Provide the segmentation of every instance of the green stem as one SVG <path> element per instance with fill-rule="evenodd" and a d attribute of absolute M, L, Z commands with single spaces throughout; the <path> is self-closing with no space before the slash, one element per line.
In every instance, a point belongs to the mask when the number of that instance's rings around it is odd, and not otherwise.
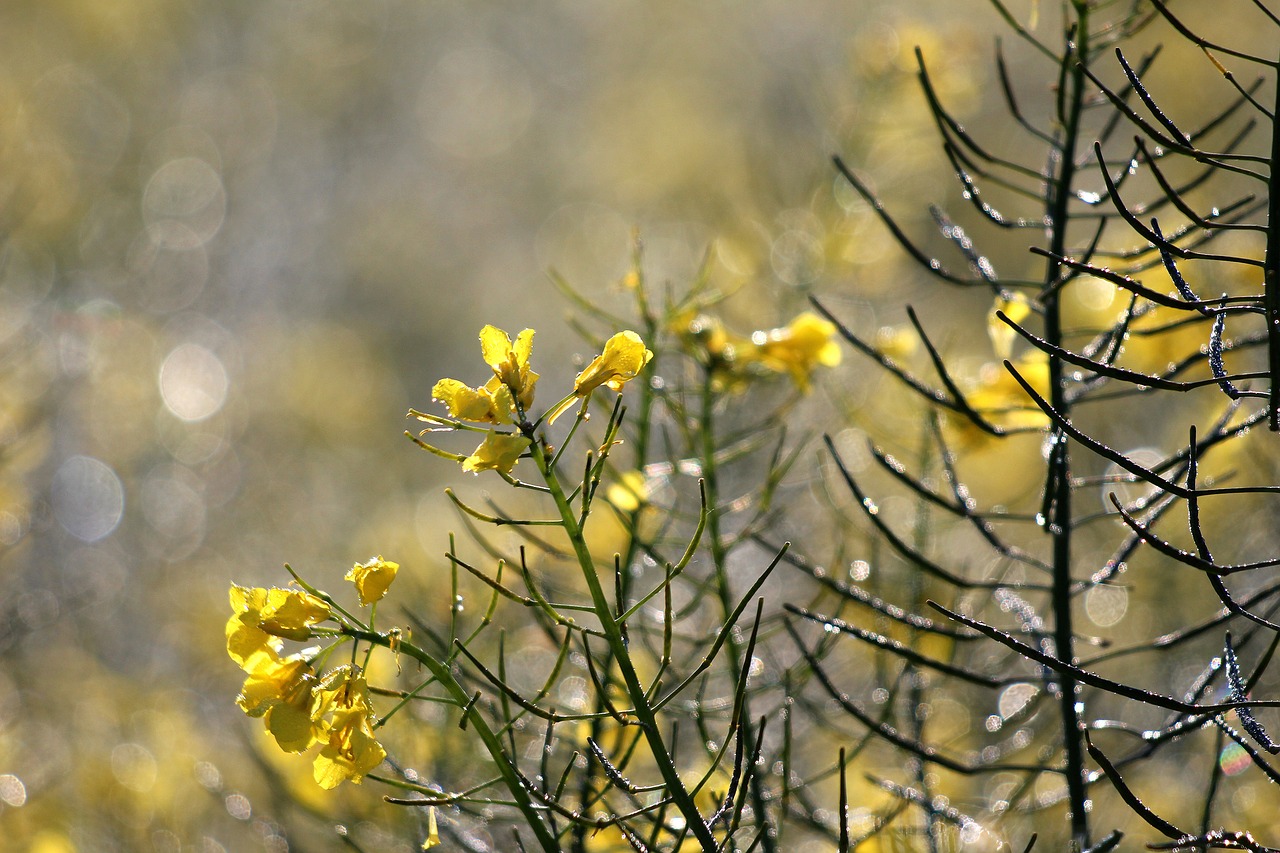
<path fill-rule="evenodd" d="M 513 797 L 516 807 L 520 810 L 542 849 L 548 853 L 559 853 L 560 845 L 539 814 L 539 807 L 534 804 L 523 783 L 516 772 L 513 759 L 506 754 L 498 736 L 479 713 L 472 708 L 467 723 L 481 739 Z M 424 666 L 441 683 L 456 706 L 466 708 L 471 702 L 471 697 L 454 678 L 449 668 L 415 645 L 402 639 L 396 644 L 399 650 Z M 355 639 L 390 648 L 391 640 L 390 635 L 356 629 L 346 629 L 346 633 Z"/>
<path fill-rule="evenodd" d="M 716 456 L 713 369 L 709 366 L 704 369 L 701 408 L 701 462 L 707 506 L 707 535 L 716 582 L 716 590 L 724 620 L 730 618 L 736 607 L 728 571 L 729 547 L 722 537 L 718 490 L 718 472 Z M 776 853 L 776 840 L 768 825 L 768 812 L 759 774 L 748 769 L 748 784 L 754 810 L 764 829 L 760 837 L 762 850 L 766 853 Z M 727 641 L 730 662 L 729 666 L 735 695 L 743 687 L 739 683 L 740 673 L 749 671 L 749 663 L 746 669 L 740 670 L 742 655 L 741 645 L 730 630 Z M 743 688 L 741 714 L 738 723 L 742 728 L 743 740 L 750 747 L 756 739 L 748 694 Z"/>
<path fill-rule="evenodd" d="M 643 472 L 647 463 L 654 392 L 651 384 L 645 381 L 638 389 L 637 415 L 631 421 L 635 430 L 632 440 L 634 468 Z M 628 568 L 633 565 L 639 553 L 640 543 L 637 527 L 641 513 L 647 508 L 642 504 L 629 514 L 627 545 L 620 563 L 622 570 L 620 607 L 630 600 L 631 576 Z M 638 278 L 636 287 L 639 311 L 644 323 L 643 340 L 655 345 L 658 339 L 658 321 L 649 308 L 646 296 L 642 269 L 637 255 L 634 263 Z M 590 796 L 597 776 L 597 762 L 588 762 L 586 772 L 582 774 L 579 786 L 580 801 L 586 802 Z M 588 826 L 580 822 L 573 825 L 570 850 L 574 853 L 586 853 Z M 599 743 L 607 717 L 602 712 L 591 724 L 591 737 Z M 604 702 L 597 698 L 597 711 L 605 712 Z M 604 668 L 606 672 L 612 668 L 612 662 L 607 657 Z M 630 613 L 624 613 L 620 618 L 624 622 Z M 559 452 L 552 461 L 553 467 L 558 460 Z M 562 444 L 562 449 L 568 445 L 567 437 Z M 638 603 L 632 607 L 637 608 L 643 604 Z"/>
<path fill-rule="evenodd" d="M 574 509 L 548 460 L 541 442 L 535 440 L 531 446 L 534 460 L 541 472 L 563 521 L 563 525 L 572 545 L 612 656 L 621 674 L 636 715 L 673 805 L 685 819 L 687 826 L 707 853 L 717 850 L 717 842 L 680 777 L 659 728 L 655 714 L 630 657 L 618 622 L 601 582 Z"/>

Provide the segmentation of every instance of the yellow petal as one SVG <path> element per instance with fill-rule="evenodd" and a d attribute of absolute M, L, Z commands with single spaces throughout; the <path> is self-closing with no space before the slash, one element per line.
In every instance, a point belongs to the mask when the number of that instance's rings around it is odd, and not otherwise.
<path fill-rule="evenodd" d="M 362 605 L 367 606 L 381 599 L 396 576 L 399 568 L 399 563 L 385 561 L 380 555 L 362 564 L 356 563 L 344 578 L 355 584 Z"/>
<path fill-rule="evenodd" d="M 512 349 L 512 343 L 509 336 L 506 332 L 491 325 L 485 325 L 479 335 L 483 360 L 497 372 L 510 357 Z"/>
<path fill-rule="evenodd" d="M 978 387 L 966 394 L 969 404 L 995 424 L 1008 428 L 1041 427 L 1049 423 L 1047 416 L 1031 401 L 1024 390 L 1001 363 L 990 363 L 981 368 Z M 1049 396 L 1049 370 L 1047 354 L 1039 350 L 1030 350 L 1016 360 L 1015 366 L 1020 375 L 1042 396 Z"/>
<path fill-rule="evenodd" d="M 267 591 L 267 600 L 259 616 L 259 626 L 269 634 L 298 641 L 307 640 L 311 635 L 310 626 L 328 619 L 330 615 L 330 609 L 323 601 L 305 592 L 298 590 L 272 588 Z"/>
<path fill-rule="evenodd" d="M 270 700 L 279 698 L 282 691 L 279 681 L 279 675 L 286 666 L 284 661 L 274 649 L 262 649 L 246 658 L 242 667 L 247 675 L 237 699 L 237 705 L 249 716 L 260 716 L 267 708 Z"/>
<path fill-rule="evenodd" d="M 914 354 L 918 346 L 918 338 L 910 328 L 905 326 L 882 326 L 876 332 L 876 350 L 894 361 L 904 361 Z"/>
<path fill-rule="evenodd" d="M 486 470 L 496 470 L 506 473 L 510 472 L 522 454 L 530 445 L 529 439 L 521 435 L 502 433 L 491 430 L 482 443 L 472 454 L 463 461 L 463 471 L 478 472 Z"/>
<path fill-rule="evenodd" d="M 305 751 L 318 742 L 320 734 L 311 719 L 310 708 L 308 704 L 281 703 L 274 706 L 267 713 L 265 721 L 268 732 L 273 736 L 281 750 L 287 753 L 299 753 Z"/>
<path fill-rule="evenodd" d="M 229 593 L 230 602 L 233 612 L 238 614 L 259 611 L 265 606 L 267 598 L 267 590 L 263 588 L 251 588 L 232 584 Z"/>
<path fill-rule="evenodd" d="M 636 377 L 642 368 L 653 358 L 653 353 L 647 349 L 638 334 L 632 331 L 624 331 L 616 334 L 606 341 L 602 354 L 594 359 L 577 377 L 575 383 L 575 393 L 582 398 L 602 385 L 608 385 L 613 391 L 621 391 L 624 383 Z"/>
<path fill-rule="evenodd" d="M 246 667 L 249 661 L 255 654 L 268 650 L 274 651 L 281 645 L 278 639 L 259 628 L 256 615 L 246 618 L 246 614 L 235 614 L 226 623 L 226 639 L 228 655 L 239 665 Z"/>
<path fill-rule="evenodd" d="M 490 396 L 491 401 L 492 416 L 483 420 L 498 424 L 508 424 L 513 422 L 512 414 L 515 410 L 514 399 L 511 389 L 496 376 L 486 383 L 482 390 Z M 530 403 L 532 400 L 532 384 L 530 384 L 528 391 Z M 537 374 L 532 374 L 533 382 L 536 382 Z"/>
<path fill-rule="evenodd" d="M 330 731 L 329 740 L 313 763 L 313 778 L 323 788 L 332 789 L 344 781 L 360 782 L 364 775 L 376 768 L 386 757 L 385 751 L 374 736 L 368 714 L 360 710 L 354 710 L 338 717 Z"/>
<path fill-rule="evenodd" d="M 513 351 L 517 364 L 523 368 L 528 366 L 529 361 L 531 354 L 532 342 L 535 332 L 531 329 L 524 329 L 519 334 L 513 346 Z"/>
<path fill-rule="evenodd" d="M 487 388 L 472 388 L 455 379 L 442 379 L 433 387 L 432 397 L 446 406 L 451 416 L 462 420 L 495 423 L 506 416 L 506 410 L 499 405 L 494 396 Z"/>
<path fill-rule="evenodd" d="M 831 367 L 840 363 L 841 351 L 835 339 L 836 329 L 834 324 L 810 312 L 804 312 L 796 317 L 785 327 L 764 333 L 758 332 L 752 337 L 758 348 L 758 360 L 768 369 L 789 374 L 800 390 L 805 391 L 809 390 L 809 379 L 814 368 L 819 365 Z"/>
<path fill-rule="evenodd" d="M 606 493 L 609 503 L 622 512 L 633 512 L 639 508 L 648 501 L 649 495 L 646 478 L 642 471 L 633 470 L 622 474 L 618 481 L 610 485 Z"/>
<path fill-rule="evenodd" d="M 1020 294 L 1012 294 L 1012 298 L 997 297 L 987 317 L 987 328 L 994 352 L 999 359 L 1004 360 L 1011 357 L 1013 344 L 1017 336 L 1016 331 L 997 317 L 997 312 L 1002 312 L 1012 321 L 1020 324 L 1031 312 L 1031 307 L 1026 297 Z"/>

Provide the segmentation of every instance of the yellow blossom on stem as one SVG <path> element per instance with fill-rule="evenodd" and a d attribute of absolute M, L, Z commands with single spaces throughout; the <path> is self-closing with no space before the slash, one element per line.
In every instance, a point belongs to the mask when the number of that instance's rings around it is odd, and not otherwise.
<path fill-rule="evenodd" d="M 673 329 L 699 357 L 700 360 L 722 370 L 736 370 L 741 366 L 736 362 L 752 358 L 755 346 L 750 339 L 729 331 L 720 318 L 709 314 L 686 311 L 676 318 Z"/>
<path fill-rule="evenodd" d="M 508 475 L 521 455 L 530 446 L 530 440 L 522 435 L 505 433 L 490 429 L 483 441 L 470 456 L 462 461 L 463 470 L 476 473 L 486 470 L 496 470 Z"/>
<path fill-rule="evenodd" d="M 321 600 L 303 591 L 277 588 L 250 588 L 233 584 L 230 588 L 230 602 L 234 613 L 226 625 L 227 650 L 230 657 L 243 667 L 250 656 L 265 649 L 278 650 L 280 638 L 302 641 L 311 637 L 311 626 L 330 617 L 330 608 Z"/>
<path fill-rule="evenodd" d="M 579 398 L 584 397 L 603 384 L 616 392 L 620 392 L 624 384 L 638 375 L 640 371 L 653 358 L 653 353 L 647 349 L 638 334 L 632 331 L 623 331 L 614 335 L 606 341 L 602 354 L 596 357 L 576 378 L 574 391 Z"/>
<path fill-rule="evenodd" d="M 841 362 L 841 351 L 835 339 L 836 329 L 834 324 L 810 312 L 804 312 L 796 317 L 785 327 L 765 332 L 755 332 L 752 337 L 758 361 L 768 369 L 789 374 L 801 392 L 809 390 L 812 371 L 818 366 L 834 367 Z"/>
<path fill-rule="evenodd" d="M 432 388 L 432 398 L 446 405 L 452 417 L 471 422 L 501 424 L 514 423 L 513 412 L 526 411 L 532 405 L 538 374 L 530 369 L 529 362 L 534 331 L 530 329 L 523 330 L 513 343 L 505 331 L 487 324 L 479 334 L 483 359 L 493 370 L 494 376 L 482 386 L 473 388 L 456 379 L 442 379 Z"/>
<path fill-rule="evenodd" d="M 577 401 L 586 398 L 596 389 L 604 384 L 617 393 L 621 391 L 625 383 L 636 377 L 653 356 L 637 333 L 628 330 L 615 334 L 606 341 L 601 355 L 597 356 L 576 378 L 574 392 L 559 403 L 547 416 L 551 423 Z"/>
<path fill-rule="evenodd" d="M 324 789 L 333 789 L 346 780 L 359 784 L 363 777 L 382 763 L 386 756 L 385 750 L 377 741 L 372 729 L 372 721 L 369 715 L 357 710 L 347 710 L 336 715 L 328 736 L 328 741 L 313 761 L 313 778 Z"/>
<path fill-rule="evenodd" d="M 918 350 L 919 340 L 913 329 L 908 326 L 882 326 L 876 331 L 875 342 L 876 350 L 882 355 L 896 362 L 902 362 L 910 358 Z"/>
<path fill-rule="evenodd" d="M 325 745 L 313 762 L 313 777 L 321 787 L 332 789 L 344 781 L 359 783 L 363 776 L 378 766 L 386 756 L 385 751 L 377 741 L 373 731 L 374 713 L 370 702 L 367 683 L 363 675 L 347 664 L 326 674 L 315 691 L 316 699 L 312 719 L 322 725 L 325 733 L 320 739 Z"/>
<path fill-rule="evenodd" d="M 720 318 L 709 314 L 697 312 L 696 307 L 681 312 L 672 320 L 671 328 L 681 339 L 687 352 L 711 371 L 715 390 L 737 394 L 745 390 L 751 377 L 751 368 L 757 362 L 755 345 L 750 339 L 728 331 Z"/>
<path fill-rule="evenodd" d="M 381 599 L 394 579 L 399 568 L 399 563 L 386 561 L 380 555 L 364 563 L 356 563 L 343 579 L 353 582 L 356 587 L 361 604 L 367 606 Z"/>
<path fill-rule="evenodd" d="M 494 371 L 496 379 L 509 390 L 523 410 L 527 411 L 532 405 L 535 385 L 539 377 L 529 366 L 534 330 L 526 329 L 520 332 L 513 344 L 507 333 L 491 325 L 486 325 L 479 334 L 483 359 Z"/>
<path fill-rule="evenodd" d="M 283 751 L 294 753 L 304 751 L 319 740 L 320 731 L 313 721 L 313 689 L 319 683 L 310 664 L 299 656 L 281 658 L 270 648 L 252 655 L 245 664 L 247 676 L 237 700 L 239 707 L 247 714 L 254 717 L 263 716 L 267 728 Z"/>

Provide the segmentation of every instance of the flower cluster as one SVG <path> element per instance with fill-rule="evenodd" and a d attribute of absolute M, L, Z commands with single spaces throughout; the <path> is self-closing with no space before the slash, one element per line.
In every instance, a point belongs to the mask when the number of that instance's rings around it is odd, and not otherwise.
<path fill-rule="evenodd" d="M 532 405 L 538 376 L 529 366 L 534 330 L 524 329 L 513 342 L 505 332 L 487 324 L 479 334 L 484 361 L 492 368 L 494 375 L 484 385 L 473 388 L 456 379 L 442 379 L 433 387 L 432 396 L 438 401 L 444 403 L 453 417 L 477 423 L 510 424 L 517 422 Z"/>
<path fill-rule="evenodd" d="M 487 324 L 480 333 L 482 356 L 495 374 L 484 385 L 473 388 L 456 379 L 442 379 L 433 386 L 432 397 L 446 406 L 451 417 L 468 422 L 500 425 L 524 422 L 527 410 L 532 406 L 536 382 L 540 376 L 528 367 L 534 331 L 530 329 L 523 330 L 513 343 L 506 332 Z M 480 446 L 462 462 L 464 471 L 498 470 L 508 474 L 531 442 L 526 435 L 489 428 Z"/>
<path fill-rule="evenodd" d="M 450 420 L 414 412 L 422 420 L 443 425 L 447 429 L 474 428 L 466 424 L 493 425 L 481 430 L 486 434 L 483 441 L 468 457 L 457 456 L 465 472 L 496 470 L 506 476 L 530 447 L 534 425 L 528 421 L 539 374 L 531 370 L 529 362 L 534 331 L 526 328 L 512 341 L 507 332 L 487 324 L 480 332 L 482 357 L 494 373 L 484 385 L 473 387 L 459 380 L 448 378 L 438 381 L 432 389 L 432 398 L 446 406 Z M 620 392 L 625 383 L 636 377 L 654 355 L 634 331 L 623 331 L 608 338 L 601 353 L 576 378 L 573 391 L 550 409 L 544 417 L 550 423 L 579 401 L 589 398 L 593 391 L 602 386 Z M 515 430 L 503 430 L 500 426 L 514 426 Z"/>
<path fill-rule="evenodd" d="M 810 312 L 802 312 L 784 327 L 753 332 L 749 337 L 730 333 L 718 318 L 702 313 L 677 317 L 676 330 L 690 347 L 698 353 L 730 390 L 741 390 L 750 376 L 762 373 L 786 374 L 799 390 L 806 393 L 810 390 L 812 373 L 818 366 L 833 367 L 841 362 L 841 351 L 836 340 L 835 324 Z"/>
<path fill-rule="evenodd" d="M 266 729 L 285 753 L 300 753 L 321 744 L 313 763 L 313 777 L 320 786 L 330 790 L 345 780 L 357 783 L 384 760 L 386 753 L 375 737 L 375 718 L 364 674 L 351 664 L 340 666 L 320 676 L 314 662 L 322 655 L 314 649 L 283 656 L 283 640 L 306 641 L 316 635 L 316 625 L 339 618 L 327 601 L 309 591 L 280 588 L 250 588 L 232 584 L 229 595 L 233 613 L 226 626 L 227 651 L 246 676 L 236 703 L 249 716 L 263 718 Z M 362 605 L 369 606 L 381 598 L 394 578 L 399 565 L 379 557 L 355 566 L 345 577 L 354 583 Z"/>

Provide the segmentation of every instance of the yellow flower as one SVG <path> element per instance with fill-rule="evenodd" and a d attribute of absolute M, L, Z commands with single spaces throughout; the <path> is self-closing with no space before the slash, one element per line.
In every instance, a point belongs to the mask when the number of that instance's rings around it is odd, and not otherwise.
<path fill-rule="evenodd" d="M 512 422 L 513 398 L 510 390 L 495 377 L 479 388 L 473 388 L 456 379 L 443 379 L 437 382 L 432 391 L 432 398 L 446 405 L 452 417 L 467 421 L 499 424 Z"/>
<path fill-rule="evenodd" d="M 913 329 L 908 326 L 882 326 L 877 330 L 875 338 L 876 350 L 883 355 L 896 362 L 902 362 L 907 360 L 918 350 L 919 340 Z"/>
<path fill-rule="evenodd" d="M 751 340 L 728 331 L 719 317 L 703 313 L 695 313 L 690 310 L 683 313 L 674 320 L 673 328 L 703 361 L 724 370 L 734 370 L 742 366 L 738 363 L 743 356 L 750 356 L 755 348 Z"/>
<path fill-rule="evenodd" d="M 762 365 L 773 371 L 788 373 L 801 391 L 809 391 L 811 371 L 818 365 L 833 367 L 841 362 L 841 351 L 835 339 L 836 329 L 834 324 L 808 311 L 794 318 L 786 327 L 753 334 L 752 340 L 756 347 L 756 357 Z"/>
<path fill-rule="evenodd" d="M 345 664 L 335 668 L 324 675 L 315 689 L 317 698 L 313 708 L 313 719 L 320 720 L 326 715 L 346 709 L 359 708 L 368 713 L 372 713 L 372 706 L 369 699 L 367 680 L 363 673 L 351 664 Z"/>
<path fill-rule="evenodd" d="M 1002 428 L 1013 429 L 1048 426 L 1049 419 L 1028 397 L 1024 390 L 1001 363 L 989 363 L 982 367 L 976 388 L 966 394 L 966 399 L 971 407 L 981 413 L 986 420 Z M 1049 395 L 1049 370 L 1047 354 L 1039 350 L 1030 350 L 1015 361 L 1014 365 L 1020 375 L 1044 398 Z"/>
<path fill-rule="evenodd" d="M 462 466 L 464 471 L 477 472 L 488 470 L 495 470 L 509 474 L 521 455 L 530 446 L 530 440 L 523 435 L 506 433 L 490 430 L 483 441 L 470 456 L 463 460 Z"/>
<path fill-rule="evenodd" d="M 322 788 L 333 789 L 345 780 L 358 784 L 366 774 L 376 768 L 386 758 L 386 753 L 373 734 L 371 716 L 359 710 L 347 710 L 336 715 L 328 736 L 328 742 L 313 761 L 313 778 Z"/>
<path fill-rule="evenodd" d="M 628 330 L 615 334 L 606 341 L 602 354 L 593 359 L 575 379 L 574 392 L 555 406 L 547 415 L 551 424 L 566 410 L 578 400 L 584 399 L 603 384 L 620 393 L 625 383 L 635 378 L 653 356 L 637 333 Z"/>
<path fill-rule="evenodd" d="M 481 331 L 479 336 L 484 360 L 494 371 L 494 376 L 482 386 L 473 388 L 456 379 L 442 379 L 432 388 L 432 398 L 446 405 L 451 416 L 462 420 L 484 423 L 505 424 L 513 422 L 512 413 L 519 409 L 526 412 L 532 404 L 538 375 L 529 368 L 529 360 L 534 332 L 529 328 L 521 332 L 513 344 L 506 332 L 487 324 Z"/>
<path fill-rule="evenodd" d="M 686 351 L 701 364 L 711 368 L 715 390 L 738 394 L 748 387 L 756 360 L 756 347 L 750 339 L 728 331 L 720 318 L 704 313 L 698 313 L 695 306 L 677 314 L 673 319 L 670 327 L 681 339 Z"/>
<path fill-rule="evenodd" d="M 313 777 L 320 786 L 330 790 L 345 780 L 359 783 L 363 777 L 382 762 L 386 754 L 373 733 L 374 713 L 369 699 L 367 683 L 363 675 L 347 664 L 327 674 L 316 689 L 317 698 L 312 719 L 322 725 L 326 734 L 320 739 L 327 742 L 313 762 Z"/>
<path fill-rule="evenodd" d="M 313 688 L 319 684 L 313 669 L 307 661 L 298 656 L 280 658 L 272 649 L 266 649 L 251 656 L 244 667 L 248 674 L 236 702 L 247 715 L 255 717 L 264 716 L 266 727 L 284 752 L 302 752 L 318 741 L 320 732 L 313 721 Z"/>
<path fill-rule="evenodd" d="M 526 329 L 520 332 L 513 344 L 507 333 L 491 325 L 486 325 L 479 334 L 484 361 L 494 370 L 496 379 L 509 390 L 523 410 L 527 411 L 532 405 L 535 385 L 539 377 L 529 366 L 534 330 Z"/>
<path fill-rule="evenodd" d="M 601 385 L 606 385 L 615 392 L 620 392 L 624 384 L 638 375 L 640 371 L 653 357 L 653 353 L 647 349 L 638 334 L 632 331 L 623 331 L 612 336 L 605 344 L 602 354 L 594 359 L 576 378 L 574 392 L 580 398 L 585 397 Z"/>
<path fill-rule="evenodd" d="M 279 650 L 279 638 L 303 641 L 311 636 L 310 627 L 330 617 L 329 606 L 321 600 L 303 591 L 277 588 L 249 588 L 233 584 L 230 588 L 230 602 L 234 613 L 226 625 L 227 650 L 230 657 L 242 666 L 255 653 L 266 649 Z"/>
<path fill-rule="evenodd" d="M 362 605 L 367 606 L 381 599 L 394 579 L 399 568 L 399 563 L 385 561 L 380 555 L 364 563 L 356 563 L 343 579 L 354 582 Z"/>
<path fill-rule="evenodd" d="M 607 500 L 617 509 L 622 512 L 633 512 L 649 501 L 649 492 L 645 475 L 641 471 L 633 470 L 622 474 L 617 481 L 609 486 L 606 493 Z"/>
<path fill-rule="evenodd" d="M 1018 335 L 1016 331 L 997 317 L 997 312 L 1002 312 L 1013 322 L 1021 324 L 1031 312 L 1031 306 L 1025 296 L 1015 293 L 1009 298 L 997 296 L 987 318 L 987 328 L 994 352 L 1001 361 L 1010 358 L 1014 341 Z"/>

